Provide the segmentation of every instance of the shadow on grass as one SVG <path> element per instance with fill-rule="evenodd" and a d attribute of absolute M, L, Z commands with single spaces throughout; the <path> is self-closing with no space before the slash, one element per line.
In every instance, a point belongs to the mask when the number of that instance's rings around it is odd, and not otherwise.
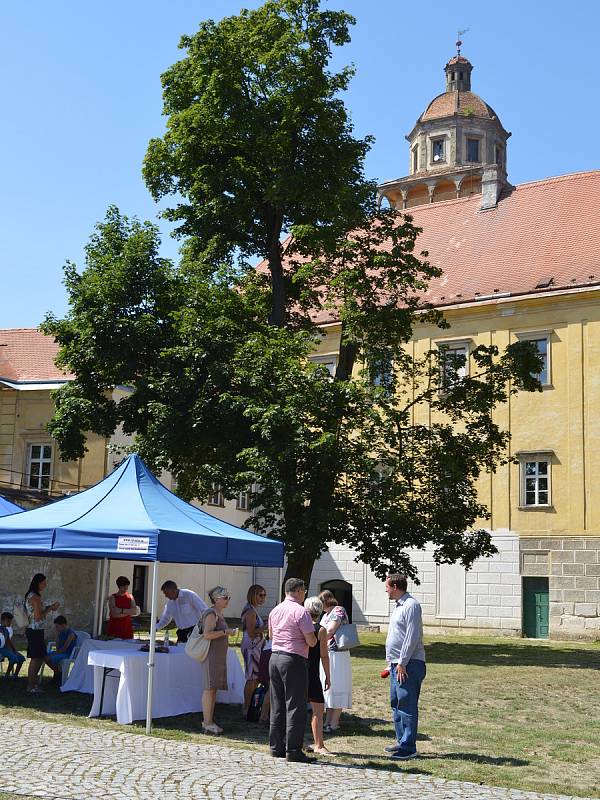
<path fill-rule="evenodd" d="M 488 666 L 492 667 L 505 666 L 513 667 L 528 666 L 551 668 L 600 669 L 600 650 L 580 648 L 564 648 L 557 646 L 512 643 L 509 641 L 486 644 L 480 643 L 458 643 L 432 642 L 426 647 L 427 658 L 430 663 L 449 664 L 453 663 L 474 666 Z"/>
<path fill-rule="evenodd" d="M 519 640 L 494 641 L 489 643 L 471 642 L 466 638 L 459 642 L 443 642 L 433 641 L 425 642 L 427 662 L 431 664 L 454 664 L 468 666 L 496 667 L 501 666 L 513 667 L 518 666 L 528 666 L 548 668 L 600 669 L 600 649 L 580 647 L 574 648 L 564 648 L 556 645 L 536 644 Z M 352 651 L 352 655 L 360 658 L 377 660 L 383 663 L 385 659 L 385 647 L 380 644 L 363 644 Z"/>
<path fill-rule="evenodd" d="M 482 755 L 477 753 L 442 753 L 430 753 L 421 755 L 421 759 L 434 760 L 453 760 L 493 766 L 523 767 L 527 766 L 531 763 L 526 760 L 516 758 L 500 756 L 495 757 Z"/>
<path fill-rule="evenodd" d="M 53 714 L 60 714 L 87 717 L 91 709 L 93 700 L 92 695 L 75 692 L 61 693 L 58 687 L 50 681 L 43 680 L 41 686 L 43 694 L 31 694 L 26 691 L 26 678 L 21 678 L 14 680 L 0 677 L 0 710 L 7 710 L 11 708 L 36 711 Z"/>

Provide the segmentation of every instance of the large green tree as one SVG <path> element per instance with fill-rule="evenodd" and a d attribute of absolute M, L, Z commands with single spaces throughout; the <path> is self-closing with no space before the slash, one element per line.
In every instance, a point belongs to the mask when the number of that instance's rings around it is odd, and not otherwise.
<path fill-rule="evenodd" d="M 309 579 L 313 564 L 328 542 L 347 542 L 380 575 L 392 567 L 416 575 L 406 550 L 433 542 L 436 560 L 470 564 L 494 550 L 488 532 L 477 524 L 488 512 L 477 500 L 476 483 L 482 470 L 492 470 L 506 459 L 507 434 L 494 421 L 494 409 L 514 391 L 537 389 L 538 357 L 522 342 L 502 352 L 481 346 L 472 353 L 469 376 L 461 379 L 450 355 L 436 350 L 414 357 L 409 345 L 418 324 L 446 325 L 441 315 L 420 302 L 429 281 L 440 274 L 415 250 L 419 233 L 407 216 L 375 207 L 372 185 L 363 177 L 363 160 L 369 142 L 355 139 L 341 97 L 352 71 L 328 72 L 331 46 L 347 43 L 352 19 L 343 12 L 321 11 L 317 0 L 270 0 L 257 10 L 202 25 L 198 33 L 181 41 L 187 55 L 163 76 L 167 132 L 150 143 L 143 172 L 154 196 L 176 195 L 178 204 L 167 212 L 184 244 L 178 268 L 160 258 L 157 228 L 128 219 L 112 207 L 89 242 L 84 270 L 65 269 L 71 309 L 63 321 L 48 316 L 43 329 L 60 343 L 59 363 L 75 373 L 76 379 L 56 393 L 56 413 L 50 427 L 66 459 L 83 454 L 86 430 L 108 434 L 120 423 L 149 463 L 174 473 L 183 496 L 206 498 L 215 482 L 230 497 L 254 484 L 249 525 L 285 541 L 289 573 Z M 320 322 L 338 320 L 341 331 L 335 375 L 311 359 L 322 335 Z M 132 391 L 118 404 L 111 399 L 112 386 L 128 384 Z M 248 264 L 251 255 L 264 259 L 257 270 Z"/>

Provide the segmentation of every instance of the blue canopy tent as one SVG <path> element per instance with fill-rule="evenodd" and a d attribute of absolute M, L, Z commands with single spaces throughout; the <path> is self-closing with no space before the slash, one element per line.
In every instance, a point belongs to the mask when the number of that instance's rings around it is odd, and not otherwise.
<path fill-rule="evenodd" d="M 4 497 L 0 496 L 0 517 L 14 514 L 24 511 L 21 507 L 5 499 Z"/>
<path fill-rule="evenodd" d="M 156 625 L 156 599 L 158 566 L 159 562 L 195 564 L 248 565 L 280 568 L 283 564 L 284 551 L 282 542 L 270 540 L 222 521 L 180 499 L 161 484 L 137 455 L 131 455 L 115 471 L 90 489 L 52 504 L 0 519 L 0 553 L 6 554 L 145 561 L 152 562 L 152 596 L 147 718 L 147 732 L 151 731 L 152 687 Z"/>

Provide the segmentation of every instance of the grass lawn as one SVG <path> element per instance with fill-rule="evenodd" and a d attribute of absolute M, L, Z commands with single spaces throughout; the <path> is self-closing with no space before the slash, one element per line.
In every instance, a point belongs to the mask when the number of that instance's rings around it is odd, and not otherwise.
<path fill-rule="evenodd" d="M 25 795 L 19 794 L 5 794 L 4 792 L 0 792 L 0 800 L 35 800 L 31 797 L 25 797 Z"/>
<path fill-rule="evenodd" d="M 388 682 L 378 677 L 383 666 L 384 634 L 363 634 L 361 647 L 353 651 L 354 706 L 351 713 L 343 714 L 340 734 L 328 738 L 330 748 L 340 754 L 335 761 L 368 767 L 426 773 L 445 778 L 531 790 L 586 796 L 600 796 L 600 643 L 562 643 L 486 637 L 427 636 L 428 675 L 422 689 L 419 751 L 422 757 L 401 767 L 384 758 L 381 749 L 393 739 L 388 699 Z M 124 728 L 110 720 L 86 720 L 92 697 L 76 693 L 64 695 L 49 687 L 44 696 L 26 695 L 23 679 L 14 683 L 0 679 L 0 714 L 19 715 L 102 728 Z M 219 741 L 266 751 L 267 729 L 243 721 L 238 707 L 218 706 L 216 716 L 227 732 Z M 193 714 L 155 721 L 154 735 L 188 741 L 210 741 L 201 732 L 201 714 Z M 144 722 L 129 727 L 138 733 L 144 729 Z"/>
<path fill-rule="evenodd" d="M 0 800 L 34 800 L 34 798 L 29 798 L 23 795 L 8 794 L 6 793 L 0 792 Z"/>

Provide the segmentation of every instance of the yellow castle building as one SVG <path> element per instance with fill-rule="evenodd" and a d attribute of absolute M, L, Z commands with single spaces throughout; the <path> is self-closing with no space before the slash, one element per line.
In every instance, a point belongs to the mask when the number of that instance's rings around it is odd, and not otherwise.
<path fill-rule="evenodd" d="M 420 570 L 421 585 L 413 590 L 422 602 L 426 625 L 444 628 L 483 629 L 536 637 L 600 636 L 600 493 L 597 488 L 600 390 L 600 171 L 577 173 L 514 186 L 507 179 L 507 133 L 493 109 L 471 90 L 472 64 L 460 53 L 445 64 L 446 90 L 431 101 L 408 135 L 409 174 L 379 186 L 381 200 L 400 210 L 408 209 L 421 231 L 416 251 L 427 250 L 430 262 L 444 270 L 441 278 L 433 281 L 425 298 L 443 310 L 451 328 L 445 332 L 424 325 L 415 330 L 414 351 L 420 354 L 442 343 L 465 356 L 468 371 L 470 351 L 479 344 L 505 346 L 519 338 L 534 341 L 544 360 L 542 393 L 520 393 L 497 411 L 497 421 L 511 433 L 511 454 L 518 461 L 482 478 L 479 495 L 491 513 L 488 525 L 499 552 L 494 558 L 480 560 L 468 573 L 459 565 L 435 565 L 429 552 L 412 554 Z M 333 585 L 353 610 L 355 621 L 384 621 L 389 608 L 368 568 L 354 562 L 354 552 L 334 544 L 315 567 L 310 591 Z M 317 359 L 335 368 L 339 329 L 332 320 Z"/>

